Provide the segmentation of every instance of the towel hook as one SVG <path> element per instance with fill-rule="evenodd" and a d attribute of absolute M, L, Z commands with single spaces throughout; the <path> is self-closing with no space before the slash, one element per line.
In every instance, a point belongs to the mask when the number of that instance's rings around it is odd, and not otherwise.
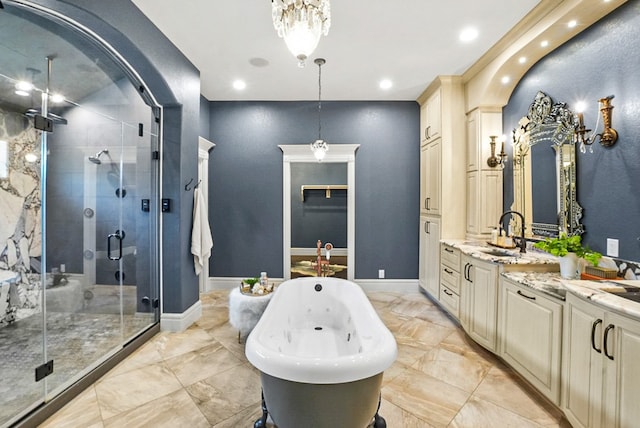
<path fill-rule="evenodd" d="M 185 185 L 185 191 L 189 191 L 191 190 L 190 186 L 192 182 L 193 184 L 194 179 L 192 177 L 189 182 Z M 199 180 L 195 186 L 194 185 L 194 189 L 198 187 L 202 180 Z"/>

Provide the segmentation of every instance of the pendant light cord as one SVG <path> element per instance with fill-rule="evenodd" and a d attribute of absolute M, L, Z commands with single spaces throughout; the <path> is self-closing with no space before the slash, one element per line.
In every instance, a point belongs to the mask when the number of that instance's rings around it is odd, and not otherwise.
<path fill-rule="evenodd" d="M 318 96 L 318 140 L 321 140 L 321 72 L 322 62 L 318 62 L 319 71 L 318 74 L 318 89 L 319 87 Z"/>

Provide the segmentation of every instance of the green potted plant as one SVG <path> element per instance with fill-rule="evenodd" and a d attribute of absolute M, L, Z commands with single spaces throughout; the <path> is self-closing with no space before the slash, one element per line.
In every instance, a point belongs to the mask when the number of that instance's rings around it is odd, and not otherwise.
<path fill-rule="evenodd" d="M 248 293 L 250 293 L 253 288 L 254 285 L 259 282 L 259 278 L 256 277 L 254 278 L 243 279 L 241 282 L 241 292 Z"/>
<path fill-rule="evenodd" d="M 548 238 L 533 245 L 535 247 L 560 258 L 560 269 L 562 278 L 575 278 L 577 274 L 577 266 L 578 258 L 582 258 L 595 266 L 597 266 L 602 254 L 591 250 L 588 246 L 583 246 L 581 242 L 581 236 L 577 235 L 569 236 L 565 233 L 561 233 L 557 238 Z"/>

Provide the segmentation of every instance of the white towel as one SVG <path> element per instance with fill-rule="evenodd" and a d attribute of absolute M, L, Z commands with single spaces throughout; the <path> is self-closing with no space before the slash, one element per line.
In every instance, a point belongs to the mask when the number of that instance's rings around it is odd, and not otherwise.
<path fill-rule="evenodd" d="M 194 267 L 196 275 L 200 274 L 204 265 L 208 260 L 211 254 L 211 250 L 213 246 L 213 242 L 209 225 L 207 209 L 205 203 L 204 198 L 199 188 L 195 188 L 194 193 L 193 222 L 191 249 L 194 259 Z"/>

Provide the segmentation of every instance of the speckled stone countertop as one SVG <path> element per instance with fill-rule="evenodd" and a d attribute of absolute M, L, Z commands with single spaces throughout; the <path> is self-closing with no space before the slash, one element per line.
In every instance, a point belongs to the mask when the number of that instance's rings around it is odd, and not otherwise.
<path fill-rule="evenodd" d="M 633 291 L 640 291 L 640 280 L 619 280 L 595 281 L 573 280 L 561 280 L 566 289 L 578 296 L 594 302 L 607 309 L 611 309 L 618 312 L 640 320 L 640 302 L 632 301 L 615 294 L 616 292 Z"/>
<path fill-rule="evenodd" d="M 547 253 L 528 248 L 526 253 L 520 253 L 519 248 L 511 249 L 505 249 L 494 247 L 485 242 L 479 241 L 454 240 L 448 239 L 440 242 L 458 249 L 465 254 L 478 259 L 498 264 L 558 264 L 557 258 Z"/>
<path fill-rule="evenodd" d="M 564 284 L 565 280 L 561 278 L 559 272 L 502 272 L 502 276 L 515 282 L 541 292 L 558 299 L 565 301 L 567 289 Z"/>

